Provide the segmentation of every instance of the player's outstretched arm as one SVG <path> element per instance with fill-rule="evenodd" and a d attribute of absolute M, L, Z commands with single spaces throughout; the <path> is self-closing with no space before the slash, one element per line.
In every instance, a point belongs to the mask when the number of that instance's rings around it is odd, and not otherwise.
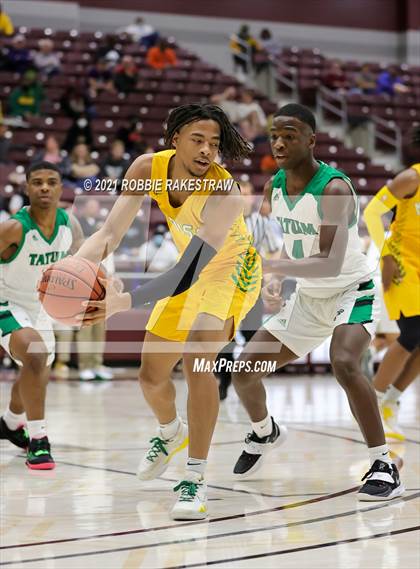
<path fill-rule="evenodd" d="M 140 190 L 127 190 L 118 197 L 103 226 L 99 230 L 86 240 L 82 246 L 76 254 L 89 260 L 98 263 L 104 259 L 116 249 L 127 232 L 135 218 L 138 211 L 141 207 L 145 196 L 145 192 Z M 151 170 L 152 154 L 147 154 L 141 156 L 135 160 L 128 170 L 124 179 L 127 180 L 129 187 L 131 187 L 130 181 L 146 180 L 150 178 Z"/>
<path fill-rule="evenodd" d="M 23 235 L 23 231 L 22 226 L 20 222 L 14 219 L 10 219 L 0 224 L 0 257 L 2 260 L 6 260 L 13 255 L 13 254 L 18 247 L 22 239 Z"/>
<path fill-rule="evenodd" d="M 341 272 L 348 240 L 348 227 L 354 213 L 355 205 L 354 199 L 348 184 L 340 179 L 334 179 L 325 188 L 321 204 L 322 216 L 323 220 L 320 227 L 319 242 L 319 253 L 305 258 L 297 259 L 264 261 L 264 272 L 272 273 L 276 275 L 285 275 L 304 278 L 321 278 L 337 276 Z"/>
<path fill-rule="evenodd" d="M 238 194 L 232 192 L 232 195 L 215 195 L 208 198 L 202 214 L 203 223 L 196 235 L 192 239 L 176 265 L 166 272 L 149 282 L 137 288 L 131 294 L 118 292 L 111 283 L 103 283 L 107 289 L 106 299 L 102 301 L 91 301 L 84 305 L 96 308 L 96 311 L 85 314 L 84 318 L 80 318 L 85 325 L 92 325 L 117 312 L 130 309 L 133 304 L 147 304 L 171 296 L 175 296 L 187 290 L 197 281 L 200 274 L 222 246 L 230 228 L 243 210 L 243 201 L 238 189 Z"/>
<path fill-rule="evenodd" d="M 378 192 L 371 200 L 364 210 L 364 219 L 370 235 L 377 247 L 379 251 L 383 250 L 385 239 L 385 230 L 382 217 L 396 206 L 400 200 L 405 198 L 415 193 L 420 182 L 420 177 L 415 170 L 410 168 L 401 172 L 387 185 L 382 188 Z"/>

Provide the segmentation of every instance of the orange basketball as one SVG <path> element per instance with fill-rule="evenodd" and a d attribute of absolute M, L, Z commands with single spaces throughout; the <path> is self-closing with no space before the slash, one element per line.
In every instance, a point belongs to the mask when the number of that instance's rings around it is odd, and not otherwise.
<path fill-rule="evenodd" d="M 54 320 L 67 325 L 80 325 L 75 318 L 79 314 L 94 310 L 94 308 L 85 309 L 81 304 L 86 300 L 103 300 L 105 296 L 105 289 L 99 281 L 98 277 L 104 278 L 105 274 L 98 265 L 80 257 L 67 257 L 52 265 L 46 269 L 38 286 L 39 298 L 45 310 Z"/>

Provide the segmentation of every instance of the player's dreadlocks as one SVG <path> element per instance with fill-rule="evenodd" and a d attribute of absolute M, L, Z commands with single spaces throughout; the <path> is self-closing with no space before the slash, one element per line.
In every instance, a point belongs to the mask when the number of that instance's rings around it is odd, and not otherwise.
<path fill-rule="evenodd" d="M 213 120 L 219 124 L 220 128 L 220 152 L 223 158 L 235 160 L 239 160 L 247 156 L 252 149 L 251 145 L 243 138 L 230 122 L 227 116 L 221 108 L 217 106 L 209 104 L 189 104 L 177 107 L 171 111 L 168 117 L 165 135 L 165 142 L 168 147 L 171 147 L 173 136 L 184 126 L 193 122 L 201 120 Z"/>
<path fill-rule="evenodd" d="M 420 146 L 420 126 L 417 126 L 413 128 L 412 135 L 412 144 L 415 146 Z"/>

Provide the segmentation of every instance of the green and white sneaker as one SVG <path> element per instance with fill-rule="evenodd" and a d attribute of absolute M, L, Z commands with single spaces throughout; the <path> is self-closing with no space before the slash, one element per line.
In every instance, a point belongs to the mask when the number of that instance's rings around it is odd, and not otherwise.
<path fill-rule="evenodd" d="M 162 475 L 168 467 L 171 460 L 175 454 L 187 447 L 188 443 L 188 429 L 186 424 L 181 421 L 179 428 L 176 434 L 172 439 L 166 440 L 162 438 L 160 430 L 157 436 L 150 439 L 151 446 L 147 451 L 140 463 L 137 471 L 137 475 L 140 480 L 152 480 Z"/>
<path fill-rule="evenodd" d="M 188 472 L 187 476 L 175 486 L 174 491 L 179 493 L 179 497 L 172 510 L 171 514 L 172 520 L 199 520 L 204 519 L 208 516 L 207 503 L 207 486 L 200 474 L 193 472 Z"/>

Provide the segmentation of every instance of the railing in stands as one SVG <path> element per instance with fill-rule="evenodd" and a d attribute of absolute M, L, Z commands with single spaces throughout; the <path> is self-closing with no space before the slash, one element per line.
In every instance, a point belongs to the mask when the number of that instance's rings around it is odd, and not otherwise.
<path fill-rule="evenodd" d="M 395 151 L 399 161 L 402 162 L 402 134 L 400 128 L 392 121 L 385 120 L 380 117 L 374 115 L 371 117 L 374 127 L 374 133 L 373 131 L 374 140 L 379 140 L 392 147 Z"/>
<path fill-rule="evenodd" d="M 340 119 L 344 133 L 348 127 L 348 115 L 347 102 L 344 96 L 333 91 L 325 87 L 320 87 L 316 96 L 316 106 L 317 116 L 322 124 L 325 109 L 326 110 Z M 370 115 L 373 128 L 370 129 L 372 140 L 370 147 L 375 150 L 377 140 L 383 142 L 393 148 L 400 163 L 402 158 L 402 137 L 400 128 L 391 121 L 385 120 L 378 116 L 374 115 Z"/>
<path fill-rule="evenodd" d="M 343 95 L 338 93 L 323 86 L 322 86 L 317 90 L 316 99 L 316 105 L 317 117 L 322 123 L 324 120 L 324 112 L 325 110 L 339 118 L 341 122 L 344 132 L 347 127 L 347 104 Z"/>
<path fill-rule="evenodd" d="M 292 99 L 296 101 L 298 100 L 298 86 L 297 75 L 298 73 L 296 68 L 291 67 L 280 61 L 276 59 L 275 66 L 275 77 L 276 81 L 291 90 Z"/>

